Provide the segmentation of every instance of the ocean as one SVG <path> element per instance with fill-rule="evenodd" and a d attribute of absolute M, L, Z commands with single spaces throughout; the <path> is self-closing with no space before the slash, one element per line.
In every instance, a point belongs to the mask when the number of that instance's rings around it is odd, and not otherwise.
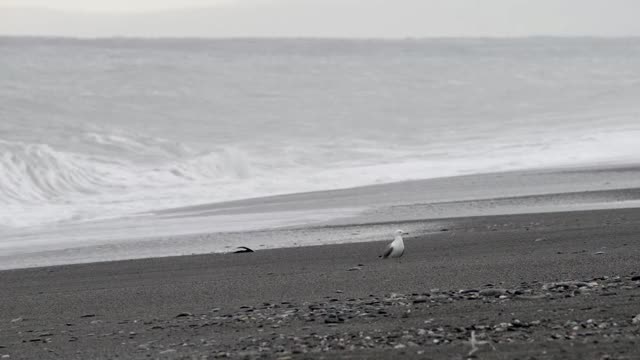
<path fill-rule="evenodd" d="M 232 39 L 110 39 L 0 38 L 0 230 L 8 231 L 131 217 L 161 209 L 272 195 L 350 187 L 407 180 L 512 170 L 639 162 L 640 147 L 640 39 L 603 39 L 575 38 L 386 40 Z"/>

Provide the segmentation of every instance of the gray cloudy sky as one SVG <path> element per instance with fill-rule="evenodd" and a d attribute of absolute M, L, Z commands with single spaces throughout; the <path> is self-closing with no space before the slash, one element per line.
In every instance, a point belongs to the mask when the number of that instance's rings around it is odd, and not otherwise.
<path fill-rule="evenodd" d="M 0 35 L 45 35 L 90 37 L 113 36 L 137 36 L 152 37 L 175 36 L 221 37 L 419 37 L 452 36 L 518 36 L 541 35 L 576 36 L 640 36 L 640 0 L 0 0 Z"/>

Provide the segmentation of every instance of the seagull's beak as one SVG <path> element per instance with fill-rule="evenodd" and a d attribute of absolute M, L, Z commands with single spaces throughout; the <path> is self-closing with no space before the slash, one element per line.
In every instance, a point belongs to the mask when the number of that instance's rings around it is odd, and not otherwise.
<path fill-rule="evenodd" d="M 409 235 L 409 232 L 404 232 L 401 234 L 405 235 Z"/>

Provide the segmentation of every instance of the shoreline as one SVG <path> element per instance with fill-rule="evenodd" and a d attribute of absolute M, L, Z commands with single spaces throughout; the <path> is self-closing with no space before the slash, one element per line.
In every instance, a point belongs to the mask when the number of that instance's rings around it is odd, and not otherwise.
<path fill-rule="evenodd" d="M 248 246 L 255 249 L 278 248 L 376 240 L 393 231 L 393 223 L 415 221 L 416 225 L 406 230 L 426 232 L 437 231 L 440 224 L 459 218 L 513 214 L 526 214 L 640 207 L 640 166 L 554 170 L 487 174 L 376 185 L 349 189 L 287 195 L 168 210 L 153 216 L 62 226 L 4 236 L 4 246 L 0 248 L 0 269 L 17 268 L 126 259 L 227 252 L 238 246 Z"/>
<path fill-rule="evenodd" d="M 405 188 L 404 192 L 413 192 L 416 188 L 425 189 L 429 186 L 434 186 L 441 190 L 448 190 L 444 196 L 428 197 L 413 193 L 422 201 L 435 203 L 441 202 L 465 201 L 550 194 L 538 186 L 558 186 L 563 190 L 555 193 L 583 192 L 615 189 L 619 190 L 631 187 L 640 187 L 640 182 L 630 180 L 634 186 L 629 186 L 629 178 L 625 175 L 621 186 L 615 183 L 618 179 L 611 179 L 607 175 L 625 173 L 640 174 L 640 164 L 632 163 L 622 163 L 620 164 L 600 164 L 588 166 L 554 167 L 535 169 L 515 170 L 480 173 L 421 179 L 413 179 L 352 187 L 273 195 L 219 202 L 198 204 L 165 209 L 161 209 L 148 212 L 157 215 L 173 215 L 206 212 L 214 213 L 218 211 L 226 213 L 233 213 L 247 207 L 258 206 L 271 206 L 305 201 L 309 202 L 338 197 L 369 196 L 373 193 L 392 191 L 397 192 L 399 188 Z M 500 192 L 489 191 L 476 193 L 483 190 L 475 182 L 499 181 L 514 187 L 510 182 L 516 180 L 527 182 L 520 184 L 509 195 L 505 195 Z M 534 183 L 526 181 L 527 177 L 542 177 L 537 187 L 528 187 Z M 573 183 L 574 188 L 568 187 L 564 184 L 569 178 L 572 182 L 577 180 L 579 184 Z M 575 174 L 582 174 L 589 179 L 569 177 Z M 451 191 L 462 192 L 462 196 L 451 195 Z M 391 203 L 399 203 L 403 200 L 386 200 Z M 602 183 L 603 179 L 615 181 L 612 183 Z M 462 185 L 466 185 L 467 189 L 463 189 Z M 606 177 L 596 175 L 606 174 Z M 575 191 L 576 186 L 580 189 Z"/>
<path fill-rule="evenodd" d="M 578 210 L 574 209 L 557 211 L 519 212 L 508 214 L 500 214 L 462 216 L 423 219 L 419 218 L 406 218 L 401 220 L 375 219 L 369 214 L 365 215 L 369 222 L 351 222 L 355 218 L 350 218 L 345 222 L 341 219 L 315 225 L 298 227 L 298 226 L 271 229 L 219 234 L 221 236 L 233 236 L 235 241 L 254 237 L 264 240 L 275 237 L 316 237 L 322 235 L 332 239 L 328 240 L 306 243 L 294 243 L 290 246 L 269 247 L 264 244 L 252 245 L 256 242 L 250 242 L 256 252 L 286 251 L 304 248 L 308 248 L 312 251 L 319 248 L 353 244 L 367 244 L 372 247 L 376 243 L 381 249 L 389 242 L 390 234 L 397 228 L 410 229 L 411 238 L 433 236 L 451 231 L 461 224 L 466 224 L 478 221 L 488 221 L 506 218 L 514 219 L 527 218 L 534 216 L 578 216 L 582 214 L 604 213 L 621 211 L 640 212 L 640 206 L 635 206 L 586 208 Z M 88 266 L 95 264 L 117 264 L 122 262 L 153 261 L 157 259 L 170 259 L 187 258 L 195 256 L 223 256 L 232 255 L 237 247 L 227 246 L 225 251 L 215 252 L 199 252 L 158 256 L 137 257 L 43 265 L 5 268 L 0 267 L 0 272 L 63 267 Z M 96 251 L 95 247 L 89 246 L 85 248 L 62 250 L 68 254 L 78 250 L 78 256 L 83 255 L 85 251 Z M 171 242 L 185 241 L 192 244 L 194 240 L 190 235 L 182 238 L 178 237 L 170 237 L 165 240 Z M 133 243 L 135 247 L 157 244 L 159 239 L 152 239 Z M 45 257 L 58 254 L 58 250 L 50 252 L 37 252 L 32 255 Z M 215 234 L 203 235 L 207 241 L 215 241 Z M 118 244 L 124 252 L 129 250 L 128 243 Z M 344 234 L 349 234 L 352 238 L 348 241 L 344 240 Z M 360 232 L 366 235 L 360 238 Z"/>
<path fill-rule="evenodd" d="M 639 355 L 636 345 L 640 335 L 632 321 L 639 311 L 636 304 L 640 293 L 637 265 L 640 249 L 636 236 L 640 231 L 640 209 L 592 211 L 465 218 L 452 222 L 445 231 L 406 238 L 407 252 L 401 261 L 386 261 L 376 258 L 387 241 L 353 243 L 268 250 L 247 254 L 209 254 L 0 271 L 0 279 L 5 290 L 0 295 L 0 347 L 0 353 L 16 358 L 81 358 L 210 357 L 251 358 L 287 356 L 298 358 L 430 357 L 435 359 L 466 358 L 472 329 L 480 340 L 490 341 L 494 348 L 481 346 L 478 355 L 488 359 L 534 356 L 543 359 L 577 358 L 600 359 L 604 353 L 616 358 Z M 564 281 L 570 281 L 566 287 L 553 284 Z"/>

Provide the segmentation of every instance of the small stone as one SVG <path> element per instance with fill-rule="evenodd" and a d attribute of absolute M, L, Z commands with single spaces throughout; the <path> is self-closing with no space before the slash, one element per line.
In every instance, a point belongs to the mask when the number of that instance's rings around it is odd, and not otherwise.
<path fill-rule="evenodd" d="M 94 314 L 84 314 L 86 315 L 82 315 L 81 318 L 89 318 L 97 316 Z"/>
<path fill-rule="evenodd" d="M 18 318 L 13 319 L 12 318 L 11 323 L 21 322 L 24 321 L 24 318 L 22 317 L 18 317 Z"/>
<path fill-rule="evenodd" d="M 402 349 L 406 348 L 406 345 L 402 344 L 398 344 L 394 346 L 394 349 Z"/>
<path fill-rule="evenodd" d="M 177 315 L 176 314 L 176 318 L 184 317 L 188 317 L 193 316 L 193 314 L 188 312 L 185 312 L 181 313 Z"/>
<path fill-rule="evenodd" d="M 484 289 L 479 292 L 479 295 L 485 297 L 498 297 L 505 294 L 506 292 L 506 290 L 497 288 L 498 289 Z"/>
<path fill-rule="evenodd" d="M 356 267 L 352 267 L 347 270 L 348 271 L 360 271 L 362 268 L 359 266 L 354 266 Z"/>
<path fill-rule="evenodd" d="M 606 253 L 602 251 L 597 251 L 599 252 L 595 252 L 594 255 L 602 255 Z"/>
<path fill-rule="evenodd" d="M 573 288 L 589 288 L 595 286 L 591 283 L 580 281 L 562 281 L 560 282 L 548 283 L 543 285 L 543 290 L 548 290 L 561 291 Z"/>
<path fill-rule="evenodd" d="M 634 275 L 636 276 L 632 276 L 631 279 L 633 281 L 640 281 L 640 275 Z"/>
<path fill-rule="evenodd" d="M 344 322 L 344 319 L 334 315 L 327 317 L 324 322 L 327 324 L 335 324 Z"/>
<path fill-rule="evenodd" d="M 462 294 L 478 293 L 480 291 L 476 289 L 462 289 L 464 290 L 460 290 L 459 293 Z"/>
<path fill-rule="evenodd" d="M 640 314 L 639 314 L 633 318 L 632 321 L 633 324 L 640 324 Z"/>
<path fill-rule="evenodd" d="M 169 354 L 177 352 L 175 349 L 166 349 L 168 350 L 160 351 L 162 352 L 158 353 L 162 355 Z"/>

